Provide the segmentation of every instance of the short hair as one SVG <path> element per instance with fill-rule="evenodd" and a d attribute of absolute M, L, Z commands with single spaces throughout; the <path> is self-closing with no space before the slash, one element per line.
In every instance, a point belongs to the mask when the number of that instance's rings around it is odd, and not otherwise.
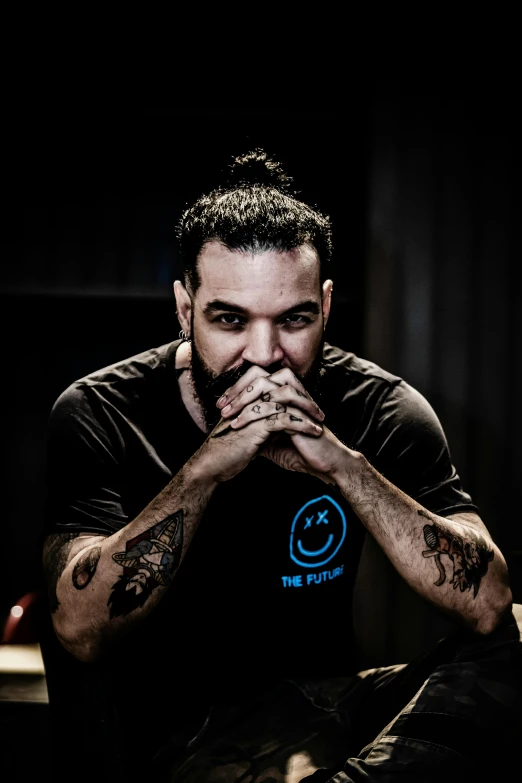
<path fill-rule="evenodd" d="M 229 174 L 223 186 L 199 197 L 193 205 L 184 211 L 178 224 L 177 234 L 185 279 L 190 285 L 192 293 L 196 292 L 201 282 L 197 262 L 203 247 L 211 241 L 218 241 L 231 250 L 256 253 L 272 250 L 287 252 L 307 243 L 315 249 L 319 258 L 321 283 L 327 278 L 327 270 L 332 254 L 331 220 L 317 209 L 296 198 L 296 192 L 291 190 L 292 179 L 285 173 L 279 163 L 269 158 L 262 149 L 258 148 L 235 158 L 229 168 Z"/>

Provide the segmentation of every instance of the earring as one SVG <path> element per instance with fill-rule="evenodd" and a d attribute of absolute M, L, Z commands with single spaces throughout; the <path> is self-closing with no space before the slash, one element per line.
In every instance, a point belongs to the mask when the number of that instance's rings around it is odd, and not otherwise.
<path fill-rule="evenodd" d="M 184 330 L 180 330 L 179 335 L 179 339 L 183 340 L 181 341 L 184 342 L 190 342 L 190 337 L 189 337 L 185 334 Z"/>

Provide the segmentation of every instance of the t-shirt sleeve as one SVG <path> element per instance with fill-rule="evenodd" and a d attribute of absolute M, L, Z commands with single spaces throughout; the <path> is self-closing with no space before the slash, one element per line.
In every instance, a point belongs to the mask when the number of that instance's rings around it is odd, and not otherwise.
<path fill-rule="evenodd" d="M 424 396 L 403 380 L 384 391 L 377 410 L 374 414 L 368 453 L 361 449 L 370 460 L 376 469 L 397 486 L 432 512 L 445 516 L 466 511 L 479 513 L 471 497 L 462 487 L 460 478 L 452 462 L 448 442 L 438 417 Z"/>
<path fill-rule="evenodd" d="M 46 495 L 44 507 L 45 533 L 88 532 L 110 535 L 123 527 L 128 521 L 122 508 L 120 486 L 119 452 L 121 448 L 114 425 L 111 432 L 110 421 L 88 387 L 80 384 L 73 384 L 60 395 L 54 404 L 48 419 L 46 451 Z"/>

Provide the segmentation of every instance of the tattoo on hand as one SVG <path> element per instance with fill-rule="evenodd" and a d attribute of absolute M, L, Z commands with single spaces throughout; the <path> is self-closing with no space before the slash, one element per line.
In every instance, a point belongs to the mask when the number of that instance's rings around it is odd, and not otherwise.
<path fill-rule="evenodd" d="M 83 589 L 88 585 L 95 573 L 101 554 L 101 546 L 95 546 L 81 554 L 73 569 L 72 580 L 74 587 L 79 590 Z"/>
<path fill-rule="evenodd" d="M 112 556 L 114 561 L 123 567 L 123 573 L 112 587 L 112 593 L 108 601 L 110 608 L 110 617 L 125 615 L 144 604 L 155 588 L 159 586 L 168 586 L 180 562 L 182 550 L 184 513 L 182 509 L 127 542 L 125 551 L 116 553 Z"/>
<path fill-rule="evenodd" d="M 449 582 L 454 590 L 460 587 L 460 591 L 473 590 L 473 599 L 477 595 L 482 578 L 487 572 L 489 563 L 494 557 L 494 553 L 488 546 L 484 538 L 477 533 L 471 533 L 460 536 L 446 530 L 436 523 L 429 525 L 425 525 L 423 529 L 424 540 L 429 548 L 422 553 L 425 558 L 433 558 L 440 574 L 434 585 L 440 586 L 446 582 L 446 571 L 441 556 L 449 557 L 453 567 L 452 577 Z M 422 510 L 418 510 L 419 515 L 433 522 L 433 518 Z"/>

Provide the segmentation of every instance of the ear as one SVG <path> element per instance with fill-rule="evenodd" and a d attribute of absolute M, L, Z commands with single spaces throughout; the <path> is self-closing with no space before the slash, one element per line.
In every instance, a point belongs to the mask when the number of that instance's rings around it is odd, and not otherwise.
<path fill-rule="evenodd" d="M 176 310 L 178 317 L 179 323 L 187 338 L 190 338 L 192 306 L 190 295 L 180 280 L 176 280 L 173 285 L 174 293 L 176 301 Z"/>
<path fill-rule="evenodd" d="M 333 281 L 329 279 L 324 282 L 322 288 L 323 294 L 322 298 L 323 320 L 323 324 L 325 329 L 330 314 L 331 304 L 331 299 L 333 287 Z"/>

